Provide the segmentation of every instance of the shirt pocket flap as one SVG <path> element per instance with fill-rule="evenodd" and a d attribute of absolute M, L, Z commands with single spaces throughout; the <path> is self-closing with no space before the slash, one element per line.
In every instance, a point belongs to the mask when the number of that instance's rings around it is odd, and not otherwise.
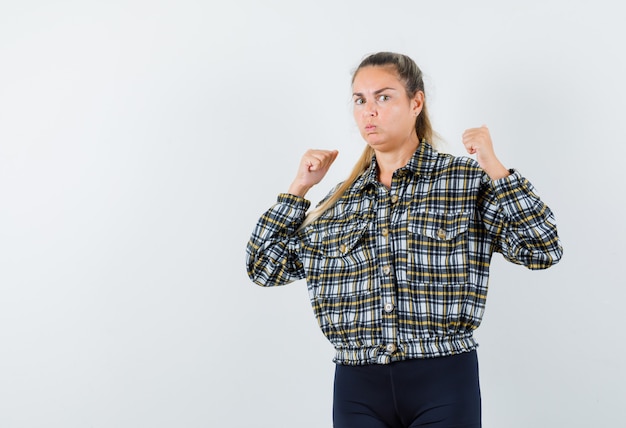
<path fill-rule="evenodd" d="M 331 258 L 343 257 L 347 255 L 355 248 L 366 232 L 368 225 L 366 222 L 355 222 L 351 224 L 346 224 L 328 231 L 326 233 L 323 238 L 322 247 L 325 256 Z"/>
<path fill-rule="evenodd" d="M 409 232 L 415 234 L 425 236 L 437 241 L 449 241 L 454 239 L 461 234 L 467 231 L 469 226 L 470 216 L 468 212 L 439 213 L 433 212 L 415 212 L 410 214 L 408 228 Z"/>

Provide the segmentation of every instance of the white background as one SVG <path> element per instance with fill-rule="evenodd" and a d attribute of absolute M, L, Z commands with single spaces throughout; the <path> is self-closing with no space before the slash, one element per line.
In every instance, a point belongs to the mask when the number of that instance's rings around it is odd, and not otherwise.
<path fill-rule="evenodd" d="M 485 428 L 572 427 L 615 427 L 622 423 L 626 393 L 623 268 L 625 263 L 624 118 L 626 111 L 626 32 L 617 1 L 326 1 L 69 1 L 0 1 L 0 428 L 167 427 L 331 427 L 333 350 L 316 325 L 303 281 L 273 289 L 258 288 L 246 278 L 244 247 L 257 219 L 289 185 L 301 155 L 308 147 L 340 149 L 340 157 L 324 182 L 309 194 L 314 203 L 347 174 L 363 146 L 350 114 L 350 73 L 366 54 L 386 49 L 411 55 L 425 72 L 430 114 L 450 153 L 461 154 L 460 136 L 465 128 L 488 124 L 501 160 L 526 175 L 555 213 L 565 253 L 560 265 L 534 273 L 495 256 L 484 323 L 478 331 Z"/>

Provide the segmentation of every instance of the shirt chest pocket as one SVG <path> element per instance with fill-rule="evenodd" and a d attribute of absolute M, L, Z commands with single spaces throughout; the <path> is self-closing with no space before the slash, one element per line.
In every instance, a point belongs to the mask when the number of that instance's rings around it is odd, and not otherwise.
<path fill-rule="evenodd" d="M 338 227 L 335 227 L 330 231 L 325 232 L 322 239 L 322 251 L 325 257 L 330 258 L 340 258 L 346 256 L 355 249 L 366 233 L 367 225 L 366 223 L 357 223 L 353 225 L 346 225 Z"/>
<path fill-rule="evenodd" d="M 343 225 L 336 225 L 323 233 L 321 245 L 321 256 L 316 274 L 317 295 L 321 297 L 341 297 L 357 295 L 371 291 L 374 274 L 374 258 L 369 240 L 369 223 L 361 221 L 347 223 Z"/>
<path fill-rule="evenodd" d="M 425 283 L 454 284 L 466 283 L 468 278 L 468 232 L 470 221 L 470 216 L 468 212 L 424 212 L 417 211 L 409 213 L 408 221 L 408 258 L 409 262 L 407 274 L 409 281 L 421 284 Z"/>

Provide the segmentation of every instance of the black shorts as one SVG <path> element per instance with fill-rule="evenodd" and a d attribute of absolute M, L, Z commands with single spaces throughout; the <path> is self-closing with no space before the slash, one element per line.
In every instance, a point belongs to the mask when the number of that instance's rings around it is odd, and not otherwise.
<path fill-rule="evenodd" d="M 424 426 L 430 428 L 481 428 L 481 401 L 476 350 L 451 356 L 401 361 L 385 365 L 367 365 L 359 366 L 337 365 L 334 386 L 333 419 L 335 428 L 415 428 Z"/>

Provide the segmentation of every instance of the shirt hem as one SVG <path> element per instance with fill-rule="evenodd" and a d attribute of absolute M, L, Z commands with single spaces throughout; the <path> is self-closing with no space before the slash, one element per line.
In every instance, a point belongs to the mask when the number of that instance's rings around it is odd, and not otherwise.
<path fill-rule="evenodd" d="M 407 342 L 403 342 L 391 347 L 394 351 L 390 351 L 390 346 L 384 345 L 354 348 L 337 348 L 333 363 L 340 365 L 356 365 L 379 364 L 388 364 L 397 361 L 412 359 L 443 357 L 473 351 L 479 346 L 471 334 L 464 336 L 458 336 L 423 338 Z"/>

